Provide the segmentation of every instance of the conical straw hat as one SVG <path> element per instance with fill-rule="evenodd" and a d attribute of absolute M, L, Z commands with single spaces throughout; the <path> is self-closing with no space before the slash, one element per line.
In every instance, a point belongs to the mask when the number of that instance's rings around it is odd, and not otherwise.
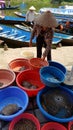
<path fill-rule="evenodd" d="M 33 11 L 37 9 L 33 6 L 32 5 L 29 9 L 29 10 L 33 10 Z"/>
<path fill-rule="evenodd" d="M 58 24 L 55 17 L 53 15 L 50 11 L 47 11 L 39 15 L 35 18 L 34 23 L 42 26 L 51 27 L 57 27 L 58 25 Z"/>

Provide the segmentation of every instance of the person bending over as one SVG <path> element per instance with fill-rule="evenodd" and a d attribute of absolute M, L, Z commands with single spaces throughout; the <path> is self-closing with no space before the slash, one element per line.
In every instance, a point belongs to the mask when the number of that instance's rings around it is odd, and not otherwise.
<path fill-rule="evenodd" d="M 55 28 L 58 24 L 55 18 L 51 12 L 49 11 L 47 11 L 43 13 L 36 17 L 34 21 L 34 25 L 33 30 L 31 34 L 30 42 L 29 43 L 29 47 L 33 46 L 32 45 L 32 41 L 35 36 L 36 36 L 36 42 L 37 54 L 37 58 L 42 58 L 44 61 L 47 56 L 47 60 L 52 60 L 51 55 L 51 49 L 53 37 L 54 32 L 53 28 Z M 45 47 L 45 50 L 42 55 L 42 47 Z"/>

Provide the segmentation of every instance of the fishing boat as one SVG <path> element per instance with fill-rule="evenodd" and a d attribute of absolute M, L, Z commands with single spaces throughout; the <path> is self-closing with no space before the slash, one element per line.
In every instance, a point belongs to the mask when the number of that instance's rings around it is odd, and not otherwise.
<path fill-rule="evenodd" d="M 73 18 L 73 6 L 69 6 L 67 5 L 65 6 L 59 6 L 59 8 L 51 8 L 47 7 L 49 8 L 44 8 L 44 7 L 39 10 L 40 13 L 42 13 L 49 10 L 50 11 L 56 16 L 63 16 L 67 18 Z"/>
<path fill-rule="evenodd" d="M 28 47 L 29 45 L 30 38 L 31 34 L 31 31 L 28 31 L 16 28 L 17 27 L 12 27 L 5 25 L 0 25 L 0 26 L 4 29 L 0 31 L 0 39 L 4 41 L 6 43 L 7 43 L 8 46 L 13 48 L 18 47 Z M 53 38 L 52 45 L 53 48 L 56 48 L 59 42 L 61 42 L 61 40 L 63 39 L 59 38 L 55 37 L 57 38 Z M 34 38 L 33 41 L 33 46 L 36 46 L 36 38 Z"/>
<path fill-rule="evenodd" d="M 0 10 L 12 10 L 20 8 L 19 7 L 19 5 L 15 5 L 17 6 L 13 6 L 7 7 L 9 6 L 0 7 Z"/>
<path fill-rule="evenodd" d="M 1 16 L 0 14 L 0 23 L 5 24 L 18 24 L 19 22 L 19 24 L 23 22 L 25 22 L 26 24 L 25 19 L 26 18 L 22 18 L 10 16 Z"/>
<path fill-rule="evenodd" d="M 73 35 L 71 35 L 60 33 L 56 33 L 55 31 L 54 36 L 55 37 L 63 39 L 61 41 L 61 42 L 63 46 L 73 46 Z"/>
<path fill-rule="evenodd" d="M 14 25 L 14 26 L 25 31 L 31 31 L 34 30 L 30 27 L 26 25 L 25 26 L 17 24 Z"/>
<path fill-rule="evenodd" d="M 58 42 L 59 43 L 59 41 L 57 41 L 61 39 L 61 41 L 60 42 L 62 42 L 65 47 L 65 45 L 73 46 L 73 35 L 62 33 L 59 32 L 57 33 L 57 32 L 54 32 L 54 38 L 59 38 L 59 39 L 53 39 L 53 43 L 57 43 Z M 14 26 L 25 31 L 32 31 L 32 28 L 27 26 L 23 26 L 23 25 L 15 24 Z M 55 40 L 57 40 L 56 42 Z M 55 41 L 55 42 L 54 42 Z"/>
<path fill-rule="evenodd" d="M 26 14 L 19 12 L 15 11 L 14 14 L 19 17 L 25 18 L 26 16 Z"/>
<path fill-rule="evenodd" d="M 9 25 L 14 24 L 22 24 L 30 26 L 29 27 L 33 25 L 31 24 L 32 25 L 28 25 L 28 23 L 25 19 L 25 18 L 18 17 L 10 16 L 4 16 L 0 15 L 0 24 L 11 24 Z"/>

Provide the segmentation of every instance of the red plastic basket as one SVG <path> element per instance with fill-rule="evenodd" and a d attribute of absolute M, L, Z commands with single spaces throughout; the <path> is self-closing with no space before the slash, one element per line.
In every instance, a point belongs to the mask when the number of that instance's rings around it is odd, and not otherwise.
<path fill-rule="evenodd" d="M 55 122 L 49 122 L 44 125 L 43 126 L 41 129 L 42 130 L 67 130 L 62 124 Z"/>
<path fill-rule="evenodd" d="M 68 124 L 68 130 L 72 130 L 73 128 L 73 121 L 70 121 Z"/>
<path fill-rule="evenodd" d="M 37 130 L 40 130 L 40 124 L 37 118 L 32 114 L 28 113 L 23 113 L 25 114 L 22 114 L 14 118 L 11 122 L 9 126 L 9 130 L 14 130 L 14 127 L 17 122 L 22 119 L 28 119 L 32 121 L 36 126 Z"/>
<path fill-rule="evenodd" d="M 34 69 L 35 70 L 27 70 L 23 71 L 17 75 L 16 80 L 16 82 L 18 86 L 19 87 L 25 91 L 26 91 L 29 97 L 31 97 L 36 96 L 38 92 L 44 88 L 45 86 L 41 81 L 39 71 L 38 71 Z M 37 87 L 36 89 L 29 89 L 23 86 L 22 87 L 22 82 L 25 81 L 32 83 L 31 84 L 38 86 Z"/>
<path fill-rule="evenodd" d="M 32 69 L 39 69 L 45 66 L 48 66 L 50 64 L 45 60 L 40 59 L 42 58 L 33 58 L 29 60 L 30 65 Z"/>
<path fill-rule="evenodd" d="M 27 59 L 21 58 L 17 58 L 19 59 L 15 59 L 9 62 L 9 64 L 8 64 L 10 69 L 11 69 L 15 72 L 16 76 L 20 71 L 18 70 L 22 67 L 25 67 L 27 69 L 31 69 L 30 66 L 29 61 Z"/>

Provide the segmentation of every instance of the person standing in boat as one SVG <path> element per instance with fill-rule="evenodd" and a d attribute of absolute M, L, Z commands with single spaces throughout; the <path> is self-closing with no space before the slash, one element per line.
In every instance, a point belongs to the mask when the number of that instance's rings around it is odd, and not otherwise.
<path fill-rule="evenodd" d="M 66 21 L 65 29 L 66 33 L 70 33 L 70 21 Z"/>
<path fill-rule="evenodd" d="M 59 32 L 64 31 L 64 28 L 62 24 L 59 24 L 58 27 L 57 26 L 55 30 L 57 31 L 61 31 Z"/>
<path fill-rule="evenodd" d="M 29 43 L 29 47 L 33 46 L 32 45 L 32 41 L 35 36 L 36 36 L 36 42 L 37 54 L 37 58 L 42 58 L 44 61 L 47 56 L 47 60 L 52 60 L 51 56 L 51 52 L 52 42 L 53 38 L 54 30 L 53 30 L 58 24 L 55 17 L 53 15 L 50 11 L 46 11 L 48 12 L 45 12 L 36 17 L 34 21 L 34 25 L 33 30 L 31 34 L 30 42 Z M 45 48 L 45 50 L 42 55 L 42 49 L 43 45 Z"/>
<path fill-rule="evenodd" d="M 8 7 L 11 7 L 11 3 L 10 0 L 8 0 Z"/>
<path fill-rule="evenodd" d="M 26 18 L 27 24 L 33 26 L 33 22 L 36 15 L 37 14 L 35 10 L 37 9 L 33 6 L 31 6 L 27 12 L 26 14 Z"/>
<path fill-rule="evenodd" d="M 0 8 L 4 9 L 5 7 L 5 0 L 0 0 Z"/>
<path fill-rule="evenodd" d="M 10 0 L 6 0 L 6 5 L 7 7 L 11 7 L 11 1 Z"/>

